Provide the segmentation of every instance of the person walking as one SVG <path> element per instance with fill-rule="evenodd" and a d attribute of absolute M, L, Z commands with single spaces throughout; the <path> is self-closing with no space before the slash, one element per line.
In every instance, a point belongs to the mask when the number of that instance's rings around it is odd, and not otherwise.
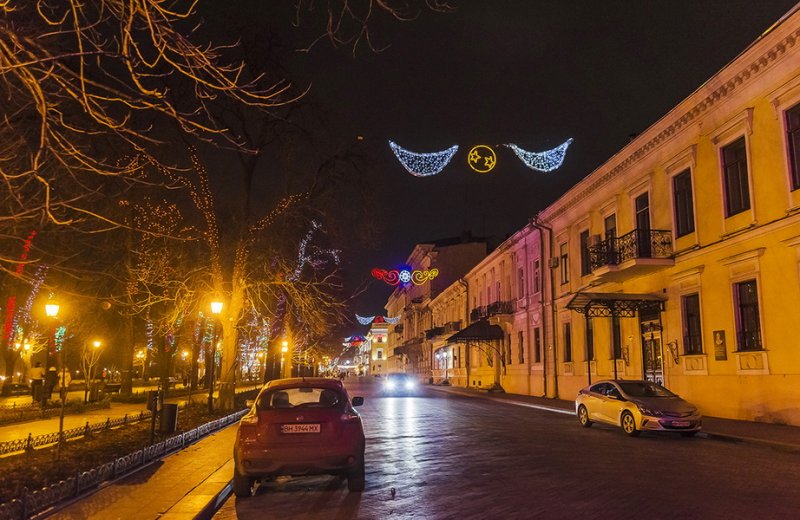
<path fill-rule="evenodd" d="M 40 402 L 44 388 L 45 371 L 41 362 L 36 362 L 35 366 L 30 369 L 29 374 L 32 382 L 31 385 L 31 394 L 34 402 Z"/>
<path fill-rule="evenodd" d="M 58 372 L 55 366 L 50 366 L 45 374 L 44 387 L 44 394 L 42 401 L 45 405 L 49 399 L 50 400 L 52 396 L 52 392 L 58 383 Z"/>

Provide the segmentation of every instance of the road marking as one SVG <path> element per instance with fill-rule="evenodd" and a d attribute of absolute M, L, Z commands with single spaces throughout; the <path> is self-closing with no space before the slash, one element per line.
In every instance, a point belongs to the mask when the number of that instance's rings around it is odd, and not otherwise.
<path fill-rule="evenodd" d="M 497 402 L 505 403 L 513 405 L 537 409 L 547 411 L 569 415 L 573 415 L 575 413 L 573 411 L 533 404 L 502 399 L 488 398 L 490 400 Z"/>

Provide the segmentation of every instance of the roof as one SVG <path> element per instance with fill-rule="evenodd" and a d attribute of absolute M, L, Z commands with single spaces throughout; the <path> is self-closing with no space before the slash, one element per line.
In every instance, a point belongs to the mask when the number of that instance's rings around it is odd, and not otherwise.
<path fill-rule="evenodd" d="M 474 341 L 489 341 L 504 340 L 504 335 L 503 331 L 500 326 L 491 324 L 485 319 L 481 319 L 471 324 L 458 332 L 447 338 L 446 343 L 452 343 Z"/>

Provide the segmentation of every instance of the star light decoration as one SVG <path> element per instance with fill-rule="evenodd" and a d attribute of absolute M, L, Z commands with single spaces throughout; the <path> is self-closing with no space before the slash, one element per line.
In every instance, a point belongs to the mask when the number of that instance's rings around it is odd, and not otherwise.
<path fill-rule="evenodd" d="M 492 148 L 486 145 L 475 145 L 470 151 L 468 155 L 468 165 L 475 171 L 479 173 L 489 173 L 495 166 L 497 161 L 496 154 Z"/>
<path fill-rule="evenodd" d="M 380 323 L 395 324 L 399 322 L 401 318 L 400 316 L 392 318 L 380 316 L 375 316 L 363 317 L 357 314 L 356 315 L 357 321 L 363 325 L 369 325 L 373 323 Z"/>
<path fill-rule="evenodd" d="M 439 152 L 423 153 L 416 153 L 405 149 L 390 140 L 389 145 L 392 150 L 399 161 L 409 173 L 418 177 L 426 177 L 434 175 L 440 172 L 447 165 L 458 150 L 458 145 L 455 145 L 445 150 Z"/>
<path fill-rule="evenodd" d="M 372 270 L 372 276 L 379 280 L 383 281 L 389 285 L 396 286 L 400 284 L 407 285 L 412 282 L 415 285 L 421 285 L 434 279 L 438 274 L 438 269 L 422 270 L 411 270 L 406 268 L 390 270 L 376 268 Z"/>
<path fill-rule="evenodd" d="M 574 139 L 570 138 L 562 144 L 552 149 L 541 152 L 531 152 L 523 149 L 514 144 L 505 144 L 504 146 L 511 148 L 518 157 L 527 167 L 536 171 L 545 172 L 550 172 L 560 167 L 565 159 L 566 151 Z"/>

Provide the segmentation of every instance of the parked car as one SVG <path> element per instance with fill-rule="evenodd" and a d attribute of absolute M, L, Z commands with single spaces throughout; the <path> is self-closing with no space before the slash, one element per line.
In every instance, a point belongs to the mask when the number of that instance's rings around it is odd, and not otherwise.
<path fill-rule="evenodd" d="M 13 383 L 5 382 L 2 387 L 2 392 L 1 392 L 3 396 L 12 396 L 31 395 L 31 388 L 28 384 L 24 383 Z"/>
<path fill-rule="evenodd" d="M 365 438 L 361 417 L 354 408 L 363 404 L 363 397 L 350 397 L 339 379 L 305 377 L 275 380 L 266 384 L 252 404 L 250 411 L 240 421 L 235 441 L 233 491 L 238 498 L 250 496 L 256 480 L 288 475 L 295 476 L 324 474 L 345 475 L 349 491 L 362 491 L 365 486 Z"/>
<path fill-rule="evenodd" d="M 575 402 L 578 420 L 583 427 L 590 427 L 594 421 L 619 426 L 628 436 L 638 436 L 641 431 L 661 431 L 678 432 L 685 436 L 692 436 L 702 429 L 702 417 L 696 406 L 684 400 L 661 385 L 650 381 L 632 380 L 607 380 L 600 381 L 580 390 Z"/>
<path fill-rule="evenodd" d="M 409 374 L 403 373 L 389 373 L 384 380 L 383 385 L 383 391 L 384 395 L 403 396 L 416 395 L 419 391 L 419 385 L 415 377 Z"/>

